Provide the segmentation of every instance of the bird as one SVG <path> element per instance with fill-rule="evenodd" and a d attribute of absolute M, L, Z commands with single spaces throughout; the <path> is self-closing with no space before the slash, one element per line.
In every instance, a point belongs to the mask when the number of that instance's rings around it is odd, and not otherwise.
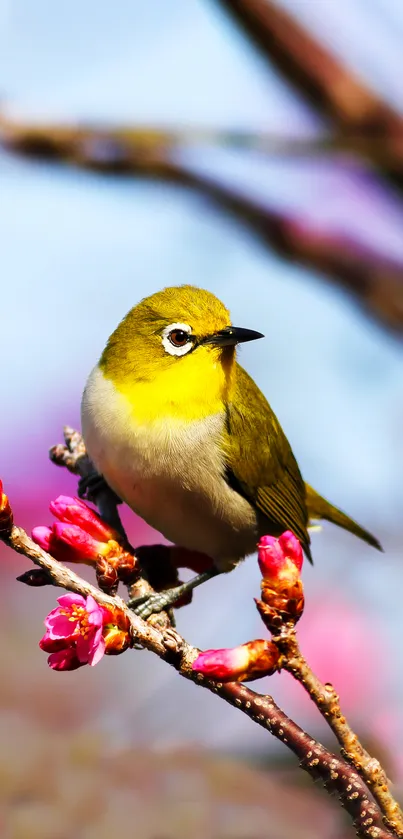
<path fill-rule="evenodd" d="M 313 520 L 327 519 L 381 551 L 381 545 L 375 537 L 305 483 L 287 437 L 263 393 L 237 360 L 237 345 L 265 337 L 259 331 L 233 326 L 227 307 L 210 291 L 187 284 L 168 287 L 143 299 L 128 312 L 109 338 L 99 361 L 90 374 L 83 393 L 81 409 L 82 431 L 86 449 L 97 472 L 122 501 L 173 544 L 209 556 L 212 567 L 186 583 L 139 603 L 138 613 L 144 617 L 174 604 L 180 595 L 219 573 L 231 571 L 246 557 L 254 553 L 259 539 L 264 534 L 278 536 L 289 529 L 299 540 L 306 556 L 312 562 L 309 526 Z"/>

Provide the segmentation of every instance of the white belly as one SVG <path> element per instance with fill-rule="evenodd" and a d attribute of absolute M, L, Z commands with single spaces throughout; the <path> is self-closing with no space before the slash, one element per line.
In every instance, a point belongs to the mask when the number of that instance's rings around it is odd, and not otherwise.
<path fill-rule="evenodd" d="M 223 427 L 224 415 L 215 415 L 199 422 L 185 423 L 166 419 L 147 425 L 135 425 L 127 399 L 118 392 L 110 380 L 105 379 L 98 367 L 90 375 L 84 394 L 82 405 L 82 429 L 87 450 L 97 469 L 121 498 L 141 517 L 173 543 L 208 554 L 214 559 L 218 567 L 228 569 L 255 549 L 258 537 L 255 511 L 249 503 L 228 486 L 224 478 L 224 465 L 217 442 Z"/>

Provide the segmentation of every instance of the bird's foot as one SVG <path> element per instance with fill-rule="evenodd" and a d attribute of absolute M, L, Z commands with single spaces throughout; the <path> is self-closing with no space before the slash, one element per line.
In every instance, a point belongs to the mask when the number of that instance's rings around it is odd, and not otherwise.
<path fill-rule="evenodd" d="M 145 620 L 153 614 L 168 610 L 180 600 L 188 595 L 197 587 L 218 574 L 220 572 L 214 567 L 208 571 L 198 575 L 187 582 L 161 592 L 154 593 L 150 595 L 145 595 L 128 601 L 128 606 L 140 617 Z"/>
<path fill-rule="evenodd" d="M 115 497 L 116 504 L 122 503 L 121 500 L 108 485 L 103 476 L 94 471 L 88 475 L 80 478 L 78 484 L 78 496 L 89 501 L 96 502 L 96 498 L 99 494 L 101 492 L 106 490 Z"/>

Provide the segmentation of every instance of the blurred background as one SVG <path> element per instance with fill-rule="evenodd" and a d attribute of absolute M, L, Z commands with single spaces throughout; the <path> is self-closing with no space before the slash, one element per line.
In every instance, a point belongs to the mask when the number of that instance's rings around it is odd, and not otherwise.
<path fill-rule="evenodd" d="M 402 66 L 403 8 L 400 0 L 341 0 L 324 3 L 287 0 L 160 0 L 55 4 L 49 0 L 3 0 L 0 9 L 0 138 L 1 346 L 0 473 L 20 525 L 50 524 L 49 499 L 76 491 L 74 478 L 47 462 L 47 448 L 62 439 L 62 424 L 79 425 L 79 404 L 85 380 L 117 322 L 140 298 L 167 285 L 189 282 L 210 289 L 226 302 L 236 324 L 265 332 L 265 341 L 243 347 L 241 361 L 267 395 L 290 440 L 306 480 L 376 534 L 386 549 L 383 555 L 329 525 L 313 535 L 314 568 L 304 568 L 307 608 L 300 625 L 301 648 L 322 680 L 333 681 L 352 724 L 398 785 L 403 783 L 402 665 L 403 439 L 403 115 Z M 146 651 L 106 660 L 97 668 L 62 674 L 49 671 L 37 643 L 57 593 L 49 588 L 32 591 L 14 582 L 27 563 L 3 547 L 1 552 L 0 671 L 0 825 L 4 839 L 100 839 L 120 830 L 139 839 L 275 839 L 352 836 L 352 829 L 335 803 L 302 776 L 292 755 L 241 714 L 182 679 Z M 260 588 L 256 563 L 251 559 L 234 573 L 197 591 L 193 605 L 177 613 L 179 631 L 200 648 L 232 646 L 263 634 L 253 601 Z M 336 747 L 318 715 L 287 673 L 261 683 L 293 718 L 332 748 Z M 160 538 L 128 512 L 123 517 L 133 544 L 153 543 Z"/>

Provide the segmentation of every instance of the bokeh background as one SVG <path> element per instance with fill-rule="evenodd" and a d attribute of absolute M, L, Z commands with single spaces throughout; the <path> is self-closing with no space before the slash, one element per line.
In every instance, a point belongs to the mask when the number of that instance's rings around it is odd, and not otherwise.
<path fill-rule="evenodd" d="M 188 282 L 211 289 L 230 307 L 234 323 L 264 331 L 265 341 L 243 347 L 241 360 L 269 398 L 289 438 L 306 479 L 375 533 L 386 548 L 382 555 L 329 525 L 313 535 L 314 568 L 304 569 L 307 605 L 300 627 L 301 647 L 320 677 L 334 682 L 350 720 L 399 786 L 403 781 L 403 676 L 401 663 L 403 554 L 403 235 L 403 119 L 402 66 L 403 10 L 400 0 L 339 0 L 335 3 L 160 0 L 55 4 L 49 0 L 3 0 L 0 9 L 0 137 L 1 347 L 0 472 L 21 526 L 49 523 L 48 502 L 55 494 L 75 492 L 74 478 L 48 463 L 47 448 L 61 439 L 63 424 L 79 425 L 79 403 L 85 380 L 117 322 L 140 298 L 166 285 Z M 291 755 L 239 713 L 183 680 L 145 651 L 129 654 L 74 673 L 51 673 L 38 646 L 44 615 L 54 606 L 56 591 L 24 589 L 14 579 L 27 566 L 20 557 L 1 547 L 0 674 L 0 825 L 5 839 L 100 839 L 120 830 L 139 839 L 251 839 L 353 835 L 336 804 L 302 778 Z M 192 606 L 177 613 L 180 632 L 201 648 L 234 645 L 262 634 L 253 602 L 260 586 L 256 564 L 252 558 L 234 573 L 199 590 Z M 261 684 L 299 723 L 334 747 L 322 721 L 286 673 Z M 124 518 L 133 543 L 155 542 L 157 536 L 127 512 Z M 138 126 L 162 129 L 157 142 L 137 137 Z M 280 10 L 291 16 L 275 34 L 268 32 Z M 321 56 L 292 28 L 296 23 L 313 38 Z M 251 39 L 247 24 L 253 6 L 261 11 Z M 333 56 L 344 75 L 326 71 Z"/>

